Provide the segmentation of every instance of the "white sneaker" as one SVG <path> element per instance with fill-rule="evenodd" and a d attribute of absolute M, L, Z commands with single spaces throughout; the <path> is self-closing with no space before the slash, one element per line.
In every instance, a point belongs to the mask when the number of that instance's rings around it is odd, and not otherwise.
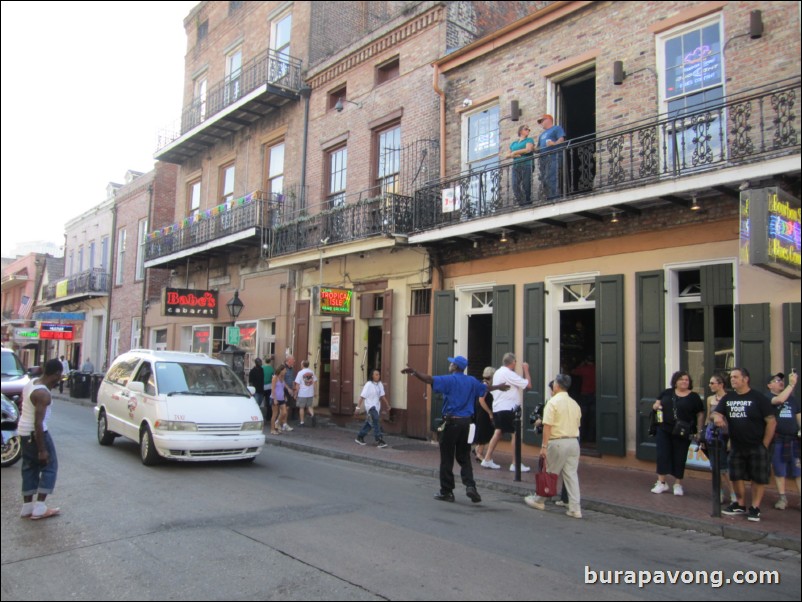
<path fill-rule="evenodd" d="M 684 495 L 684 491 L 682 485 L 675 483 L 673 486 L 673 494 L 676 496 L 682 496 Z"/>
<path fill-rule="evenodd" d="M 290 432 L 294 430 L 294 429 L 287 424 L 284 424 L 282 427 L 282 431 L 286 432 Z"/>
<path fill-rule="evenodd" d="M 34 506 L 34 502 L 24 502 L 21 509 L 20 514 L 20 518 L 30 518 L 33 512 Z"/>
<path fill-rule="evenodd" d="M 582 519 L 582 515 L 581 511 L 566 510 L 566 515 L 568 516 L 577 519 Z"/>
<path fill-rule="evenodd" d="M 521 471 L 522 473 L 526 473 L 531 471 L 530 467 L 523 464 L 521 464 Z M 510 467 L 510 472 L 515 472 L 515 464 L 511 464 Z"/>
<path fill-rule="evenodd" d="M 541 502 L 536 495 L 529 495 L 524 498 L 525 504 L 530 507 L 539 510 L 545 510 L 545 504 L 542 500 Z"/>
<path fill-rule="evenodd" d="M 652 493 L 659 494 L 669 491 L 670 489 L 667 483 L 658 481 L 655 485 L 651 490 Z"/>
<path fill-rule="evenodd" d="M 492 469 L 497 470 L 501 468 L 502 467 L 494 462 L 495 461 L 489 460 L 483 460 L 480 465 L 484 468 Z"/>

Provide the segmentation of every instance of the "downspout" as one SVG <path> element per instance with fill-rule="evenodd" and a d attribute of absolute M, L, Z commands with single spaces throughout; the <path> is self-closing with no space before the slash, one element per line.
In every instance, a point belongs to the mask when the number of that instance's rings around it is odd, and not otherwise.
<path fill-rule="evenodd" d="M 304 100 L 304 120 L 303 127 L 302 150 L 301 179 L 301 209 L 305 209 L 306 205 L 306 188 L 305 184 L 307 165 L 307 153 L 308 143 L 309 121 L 310 99 L 312 89 L 308 84 L 303 84 L 299 91 L 299 93 Z"/>
<path fill-rule="evenodd" d="M 433 64 L 434 69 L 433 76 L 433 88 L 435 92 L 439 97 L 440 101 L 440 178 L 445 177 L 446 171 L 446 101 L 445 92 L 439 87 L 439 78 L 441 74 L 440 67 L 437 63 Z"/>
<path fill-rule="evenodd" d="M 143 281 L 143 288 L 141 298 L 141 313 L 139 341 L 142 348 L 150 348 L 145 342 L 145 315 L 149 306 L 149 301 L 148 294 L 151 275 L 150 269 L 143 268 L 145 271 Z M 148 185 L 148 193 L 149 197 L 148 206 L 148 226 L 147 230 L 150 230 L 152 223 L 154 191 L 153 181 Z"/>
<path fill-rule="evenodd" d="M 103 372 L 103 365 L 110 366 L 110 359 L 114 359 L 108 357 L 110 348 L 110 340 L 112 332 L 110 318 L 114 285 L 114 280 L 113 276 L 116 268 L 117 255 L 115 251 L 117 243 L 117 231 L 116 227 L 117 221 L 117 212 L 116 191 L 114 191 L 115 199 L 112 211 L 112 241 L 110 252 L 112 256 L 111 267 L 111 271 L 108 277 L 108 286 L 109 290 L 107 299 L 106 320 L 105 326 L 106 328 L 106 340 L 104 354 L 104 362 L 99 364 Z"/>

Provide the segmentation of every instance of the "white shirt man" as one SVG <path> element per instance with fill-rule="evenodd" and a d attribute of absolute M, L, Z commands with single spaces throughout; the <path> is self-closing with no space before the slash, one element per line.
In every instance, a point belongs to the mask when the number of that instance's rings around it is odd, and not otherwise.
<path fill-rule="evenodd" d="M 524 376 L 520 376 L 514 371 L 518 360 L 513 353 L 506 353 L 503 358 L 503 366 L 496 371 L 493 378 L 493 386 L 510 385 L 508 390 L 494 393 L 493 406 L 493 420 L 495 428 L 494 434 L 488 446 L 487 454 L 481 464 L 483 468 L 500 469 L 500 465 L 496 464 L 492 459 L 492 455 L 503 433 L 512 433 L 512 446 L 514 451 L 516 436 L 514 425 L 515 410 L 521 405 L 524 388 L 531 388 L 531 382 L 528 364 L 524 361 L 522 365 Z M 521 464 L 521 472 L 530 472 L 530 467 Z M 510 466 L 510 471 L 515 472 L 515 461 Z"/>

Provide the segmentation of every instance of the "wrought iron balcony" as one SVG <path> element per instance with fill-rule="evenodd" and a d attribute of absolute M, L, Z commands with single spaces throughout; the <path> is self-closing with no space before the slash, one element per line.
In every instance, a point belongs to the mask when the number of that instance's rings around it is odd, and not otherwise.
<path fill-rule="evenodd" d="M 679 178 L 791 156 L 800 152 L 800 79 L 775 83 L 762 90 L 723 99 L 721 103 L 705 109 L 627 126 L 610 132 L 600 132 L 585 140 L 572 140 L 560 148 L 537 154 L 526 162 L 505 162 L 476 171 L 463 173 L 417 189 L 414 196 L 412 234 L 519 210 L 524 208 L 558 204 L 568 200 L 601 193 L 643 187 Z"/>
<path fill-rule="evenodd" d="M 411 197 L 389 193 L 358 201 L 354 203 L 318 211 L 310 214 L 286 212 L 276 215 L 276 220 L 268 251 L 268 256 L 275 257 L 317 248 L 323 245 L 358 241 L 372 237 L 407 235 L 411 226 Z"/>
<path fill-rule="evenodd" d="M 74 301 L 83 297 L 104 296 L 109 294 L 111 280 L 110 275 L 101 268 L 93 268 L 79 273 L 57 282 L 46 285 L 42 299 L 49 304 Z"/>
<path fill-rule="evenodd" d="M 303 82 L 301 76 L 302 61 L 288 55 L 268 50 L 245 64 L 238 72 L 210 87 L 203 98 L 196 98 L 183 109 L 180 122 L 161 130 L 158 134 L 156 159 L 169 162 L 180 162 L 217 142 L 222 138 L 255 121 L 284 103 L 298 99 Z"/>
<path fill-rule="evenodd" d="M 168 267 L 180 258 L 223 253 L 230 251 L 233 245 L 246 246 L 266 245 L 270 237 L 269 227 L 274 220 L 273 213 L 288 199 L 283 195 L 268 194 L 262 191 L 256 191 L 243 197 L 207 210 L 199 212 L 178 222 L 150 233 L 146 242 L 145 257 L 146 267 Z"/>

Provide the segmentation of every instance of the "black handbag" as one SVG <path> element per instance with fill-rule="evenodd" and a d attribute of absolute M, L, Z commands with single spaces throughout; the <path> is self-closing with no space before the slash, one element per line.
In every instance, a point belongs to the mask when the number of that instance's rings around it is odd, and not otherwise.
<path fill-rule="evenodd" d="M 677 402 L 676 395 L 673 398 L 673 413 L 675 421 L 672 431 L 672 436 L 679 438 L 689 439 L 692 433 L 691 431 L 692 427 L 690 422 L 681 420 L 678 419 L 676 407 Z"/>

